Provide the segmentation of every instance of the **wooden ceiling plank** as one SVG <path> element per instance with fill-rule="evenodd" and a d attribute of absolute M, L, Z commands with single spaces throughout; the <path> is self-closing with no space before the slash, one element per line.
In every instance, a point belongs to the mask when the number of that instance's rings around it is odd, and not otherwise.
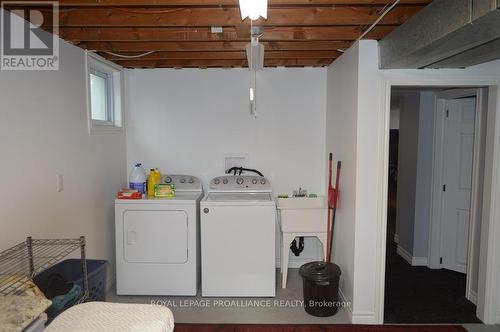
<path fill-rule="evenodd" d="M 137 0 L 59 0 L 59 7 L 104 7 L 108 6 L 117 7 L 221 7 L 238 7 L 238 0 L 151 0 L 147 1 Z M 388 0 L 269 0 L 268 4 L 269 8 L 287 6 L 322 6 L 345 5 L 386 5 Z M 401 0 L 400 4 L 413 5 L 428 5 L 432 0 Z M 13 0 L 21 3 L 26 0 Z M 36 1 L 45 1 L 43 0 L 33 0 Z"/>
<path fill-rule="evenodd" d="M 60 37 L 81 47 L 100 52 L 105 58 L 130 68 L 178 68 L 247 67 L 247 62 L 244 50 L 249 38 L 249 20 L 241 21 L 237 0 L 60 0 L 61 9 L 59 13 Z M 378 18 L 388 0 L 269 0 L 268 20 L 260 20 L 253 23 L 263 27 L 264 31 L 261 40 L 265 46 L 265 67 L 326 66 L 341 54 L 337 49 L 346 49 L 371 24 Z M 402 0 L 399 5 L 385 16 L 379 24 L 365 38 L 380 39 L 428 4 L 431 0 Z M 133 56 L 150 51 L 154 52 L 139 58 L 124 58 L 104 51 Z M 209 26 L 223 26 L 225 31 L 221 34 L 212 34 Z M 45 15 L 45 21 L 49 22 L 52 14 L 49 9 L 41 9 Z"/>
<path fill-rule="evenodd" d="M 141 60 L 160 60 L 164 59 L 171 60 L 178 59 L 219 60 L 247 60 L 246 53 L 243 51 L 232 52 L 222 51 L 220 52 L 156 52 L 134 59 Z M 265 54 L 265 59 L 330 59 L 339 56 L 341 52 L 333 51 L 267 51 Z M 125 60 L 128 59 L 115 55 L 102 52 L 100 55 L 107 57 L 110 61 Z M 128 56 L 135 56 L 141 54 L 136 52 L 122 52 L 121 55 Z"/>
<path fill-rule="evenodd" d="M 59 13 L 59 27 L 153 27 L 168 26 L 172 27 L 205 26 L 235 26 L 248 25 L 248 20 L 242 22 L 238 8 L 189 8 L 167 9 L 132 9 L 120 8 L 104 9 L 82 8 L 77 10 L 64 10 Z M 268 20 L 257 20 L 253 25 L 270 26 L 314 26 L 337 25 L 363 25 L 373 23 L 378 17 L 382 7 L 378 6 L 368 7 L 308 7 L 287 9 L 287 8 L 268 9 Z M 388 25 L 401 24 L 420 10 L 421 6 L 397 6 L 380 21 L 379 25 Z M 50 19 L 51 12 L 44 11 L 44 15 Z"/>
<path fill-rule="evenodd" d="M 246 67 L 247 63 L 246 60 L 195 60 L 191 59 L 185 60 L 181 60 L 177 59 L 171 60 L 164 59 L 160 60 L 128 60 L 114 61 L 118 64 L 124 67 L 131 68 L 184 68 L 188 67 L 203 68 L 218 67 L 216 68 L 225 67 Z M 297 66 L 301 67 L 306 66 L 324 66 L 329 64 L 334 60 L 333 59 L 269 59 L 265 60 L 265 67 L 290 66 Z"/>
<path fill-rule="evenodd" d="M 84 41 L 122 41 L 131 42 L 138 41 L 142 42 L 159 41 L 249 41 L 249 32 L 234 28 L 225 28 L 223 34 L 215 34 L 211 33 L 210 28 L 171 28 L 167 27 L 163 28 L 78 28 L 64 27 L 59 29 L 59 34 L 61 38 L 75 42 Z M 301 40 L 334 41 L 349 41 L 357 39 L 362 33 L 362 28 L 358 26 L 339 26 L 335 27 L 266 27 L 260 41 L 286 41 Z M 392 31 L 397 26 L 376 26 L 365 38 L 374 39 L 381 39 Z"/>
<path fill-rule="evenodd" d="M 150 43 L 128 43 L 125 45 L 113 42 L 85 42 L 76 45 L 82 48 L 94 51 L 108 51 L 121 52 L 134 51 L 138 52 L 157 51 L 196 51 L 200 52 L 207 51 L 244 51 L 245 47 L 248 42 L 174 42 L 154 43 L 154 46 Z M 302 50 L 317 51 L 330 51 L 347 48 L 349 45 L 344 43 L 324 41 L 298 42 L 263 42 L 266 51 L 298 51 Z"/>

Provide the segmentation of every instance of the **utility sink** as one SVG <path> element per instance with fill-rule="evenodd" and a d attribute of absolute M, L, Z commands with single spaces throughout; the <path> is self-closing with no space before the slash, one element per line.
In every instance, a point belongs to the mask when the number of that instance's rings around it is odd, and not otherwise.
<path fill-rule="evenodd" d="M 322 244 L 323 250 L 323 258 L 326 258 L 327 238 L 327 200 L 325 196 L 317 197 L 302 197 L 280 198 L 276 199 L 280 225 L 281 235 L 281 259 L 282 287 L 286 289 L 290 245 L 295 238 L 300 237 L 317 237 Z"/>
<path fill-rule="evenodd" d="M 327 216 L 327 202 L 326 197 L 322 196 L 317 197 L 303 197 L 281 198 L 277 198 L 277 207 L 280 217 L 280 223 L 282 232 L 288 233 L 291 232 L 302 232 L 309 233 L 326 232 Z"/>
<path fill-rule="evenodd" d="M 277 199 L 277 208 L 282 210 L 285 209 L 317 209 L 326 208 L 326 197 L 322 196 L 318 197 L 302 197 L 280 198 Z"/>

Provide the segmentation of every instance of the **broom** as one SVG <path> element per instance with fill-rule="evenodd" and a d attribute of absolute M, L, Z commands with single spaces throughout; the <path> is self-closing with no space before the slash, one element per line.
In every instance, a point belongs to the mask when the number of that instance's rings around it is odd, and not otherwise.
<path fill-rule="evenodd" d="M 329 244 L 328 253 L 328 262 L 332 261 L 331 260 L 331 254 L 333 246 L 334 229 L 336 212 L 338 199 L 339 189 L 339 181 L 341 166 L 341 161 L 338 161 L 337 166 L 335 188 L 329 189 L 329 210 L 332 209 L 332 215 L 331 226 L 329 229 L 329 233 L 327 243 Z M 331 197 L 330 195 L 331 191 Z"/>
<path fill-rule="evenodd" d="M 325 258 L 325 262 L 330 262 L 330 252 L 331 248 L 330 241 L 331 241 L 330 237 L 331 221 L 330 217 L 331 219 L 330 201 L 334 199 L 334 191 L 332 187 L 332 153 L 330 153 L 329 156 L 329 167 L 328 188 L 328 200 L 327 205 L 328 203 L 327 220 L 327 241 L 326 245 L 327 251 Z"/>

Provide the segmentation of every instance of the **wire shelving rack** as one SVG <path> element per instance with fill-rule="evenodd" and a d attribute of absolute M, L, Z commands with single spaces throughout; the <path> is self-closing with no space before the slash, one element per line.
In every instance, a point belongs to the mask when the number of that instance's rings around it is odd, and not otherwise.
<path fill-rule="evenodd" d="M 85 248 L 85 236 L 75 239 L 32 239 L 32 237 L 27 237 L 26 241 L 18 244 L 0 253 L 0 295 L 17 295 L 22 294 L 29 288 L 34 277 L 38 274 L 56 264 L 75 251 L 80 250 L 83 288 L 81 297 L 79 298 L 78 303 L 84 302 L 88 297 L 89 292 L 88 287 L 88 275 Z"/>

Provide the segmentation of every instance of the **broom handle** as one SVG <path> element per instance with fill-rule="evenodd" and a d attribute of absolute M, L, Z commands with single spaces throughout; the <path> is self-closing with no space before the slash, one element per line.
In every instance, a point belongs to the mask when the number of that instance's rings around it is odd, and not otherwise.
<path fill-rule="evenodd" d="M 338 197 L 339 189 L 339 181 L 341 166 L 341 161 L 338 161 L 337 166 L 336 179 L 335 184 L 334 195 L 334 199 L 332 213 L 332 217 L 330 234 L 327 236 L 329 239 L 329 249 L 328 247 L 329 258 L 331 257 L 333 246 L 333 242 L 334 230 L 336 213 Z M 327 261 L 330 262 L 330 259 Z"/>
<path fill-rule="evenodd" d="M 328 179 L 327 198 L 327 207 L 328 211 L 327 216 L 327 234 L 326 239 L 327 237 L 326 250 L 325 261 L 328 262 L 330 261 L 330 237 L 331 221 L 330 219 L 331 213 L 329 205 L 329 200 L 328 198 L 330 189 L 332 185 L 331 183 L 332 181 L 332 163 L 333 155 L 331 152 L 329 155 L 329 175 Z"/>
<path fill-rule="evenodd" d="M 339 181 L 341 166 L 341 161 L 338 161 L 337 166 L 336 178 L 335 185 L 335 191 L 334 204 L 334 208 L 338 207 L 337 206 L 338 194 L 339 185 Z"/>

